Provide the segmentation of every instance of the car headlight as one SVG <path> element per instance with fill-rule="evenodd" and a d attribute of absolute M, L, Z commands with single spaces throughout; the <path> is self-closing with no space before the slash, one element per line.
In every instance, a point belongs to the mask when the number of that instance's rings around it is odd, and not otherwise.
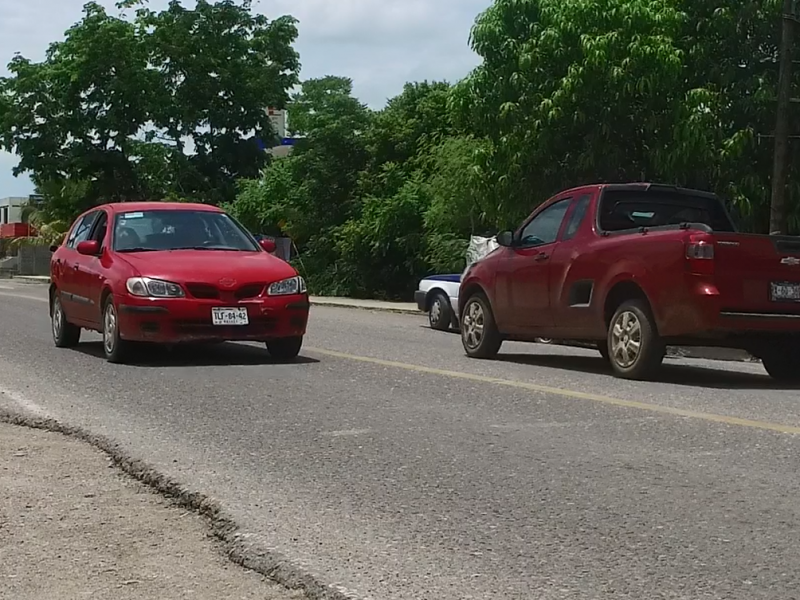
<path fill-rule="evenodd" d="M 135 277 L 127 280 L 126 285 L 128 292 L 132 295 L 140 297 L 171 298 L 181 298 L 185 296 L 184 292 L 180 285 L 172 282 L 146 277 Z"/>
<path fill-rule="evenodd" d="M 306 293 L 307 289 L 304 279 L 300 276 L 296 276 L 273 283 L 269 285 L 267 293 L 271 296 L 290 295 Z"/>

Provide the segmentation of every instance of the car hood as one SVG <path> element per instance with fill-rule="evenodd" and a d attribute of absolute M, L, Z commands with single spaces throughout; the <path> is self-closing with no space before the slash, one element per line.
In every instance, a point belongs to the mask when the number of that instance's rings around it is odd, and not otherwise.
<path fill-rule="evenodd" d="M 127 253 L 118 255 L 142 276 L 162 279 L 179 283 L 204 283 L 216 285 L 222 280 L 234 280 L 227 285 L 255 283 L 270 283 L 297 275 L 295 269 L 286 262 L 265 252 L 175 250 L 137 253 Z"/>

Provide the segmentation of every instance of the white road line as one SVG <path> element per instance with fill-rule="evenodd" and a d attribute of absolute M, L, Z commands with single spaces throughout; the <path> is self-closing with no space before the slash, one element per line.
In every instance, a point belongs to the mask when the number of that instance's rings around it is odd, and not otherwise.
<path fill-rule="evenodd" d="M 14 297 L 24 299 L 33 300 L 46 303 L 48 302 L 48 298 L 44 298 L 36 296 L 27 295 L 4 292 L 0 292 L 0 296 Z M 1 289 L 7 289 L 6 287 Z"/>
<path fill-rule="evenodd" d="M 47 418 L 51 416 L 44 408 L 35 402 L 16 392 L 4 389 L 0 389 L 0 398 L 4 398 L 9 400 L 20 408 L 22 411 L 27 413 L 32 416 L 40 418 Z"/>

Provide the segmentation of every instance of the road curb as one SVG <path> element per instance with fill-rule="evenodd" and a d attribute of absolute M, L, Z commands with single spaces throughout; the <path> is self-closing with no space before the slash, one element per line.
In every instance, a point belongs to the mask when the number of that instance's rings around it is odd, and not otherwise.
<path fill-rule="evenodd" d="M 405 308 L 377 305 L 365 305 L 354 303 L 349 303 L 339 300 L 330 300 L 323 297 L 311 297 L 310 301 L 312 305 L 362 310 L 385 312 L 397 314 L 423 314 L 416 307 L 412 308 Z"/>
<path fill-rule="evenodd" d="M 272 550 L 243 543 L 244 537 L 235 521 L 227 514 L 217 501 L 199 492 L 192 491 L 179 482 L 161 473 L 143 461 L 131 457 L 109 438 L 93 434 L 82 428 L 64 424 L 56 420 L 30 417 L 0 409 L 0 422 L 25 427 L 57 433 L 85 442 L 103 452 L 110 457 L 114 465 L 125 473 L 178 505 L 199 515 L 205 519 L 213 535 L 221 542 L 224 555 L 234 564 L 258 573 L 290 590 L 302 590 L 309 600 L 359 600 L 357 596 L 343 591 L 322 581 L 302 568 L 292 564 L 283 554 Z"/>
<path fill-rule="evenodd" d="M 11 277 L 11 280 L 23 283 L 50 284 L 50 278 L 46 276 L 15 276 L 17 275 Z"/>

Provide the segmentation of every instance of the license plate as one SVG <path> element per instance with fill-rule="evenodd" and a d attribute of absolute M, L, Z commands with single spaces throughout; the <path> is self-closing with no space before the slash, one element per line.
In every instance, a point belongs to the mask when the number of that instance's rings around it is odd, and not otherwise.
<path fill-rule="evenodd" d="M 220 326 L 244 326 L 249 324 L 249 321 L 247 309 L 242 307 L 234 308 L 224 308 L 214 307 L 212 310 L 212 324 Z"/>
<path fill-rule="evenodd" d="M 778 282 L 773 282 L 771 285 L 771 297 L 772 301 L 795 302 L 800 302 L 800 283 Z"/>

